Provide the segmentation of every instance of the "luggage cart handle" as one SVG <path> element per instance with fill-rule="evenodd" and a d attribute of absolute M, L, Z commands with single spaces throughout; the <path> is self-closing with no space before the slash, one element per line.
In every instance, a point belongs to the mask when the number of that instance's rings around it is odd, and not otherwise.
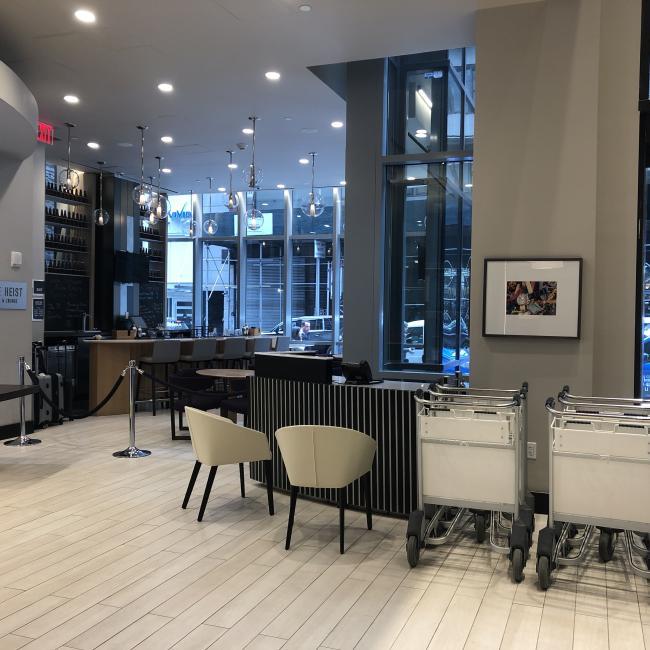
<path fill-rule="evenodd" d="M 567 399 L 563 393 L 558 394 L 558 400 L 560 404 L 575 408 L 584 407 L 582 408 L 599 409 L 597 408 L 611 409 L 617 407 L 626 411 L 623 415 L 631 411 L 639 411 L 650 415 L 650 402 L 644 402 L 644 405 L 638 403 L 619 402 L 613 401 L 605 402 L 595 401 L 601 398 L 593 398 L 594 401 L 584 400 L 577 398 L 571 399 Z M 593 415 L 598 415 L 598 413 L 593 413 Z M 634 402 L 634 400 L 629 401 Z"/>
<path fill-rule="evenodd" d="M 495 403 L 475 401 L 477 397 L 458 395 L 450 396 L 450 395 L 417 389 L 414 398 L 416 403 L 431 407 L 431 406 L 446 407 L 455 402 L 458 405 L 484 408 L 488 408 L 493 410 L 510 408 L 521 405 L 520 404 L 518 395 L 514 395 L 511 400 L 507 402 Z M 440 398 L 444 398 L 449 401 L 432 400 L 431 396 Z M 464 400 L 460 398 L 467 398 Z"/>
<path fill-rule="evenodd" d="M 578 420 L 588 422 L 596 418 L 601 419 L 607 419 L 623 421 L 623 422 L 632 421 L 650 422 L 650 411 L 643 409 L 644 414 L 624 413 L 626 414 L 604 413 L 583 413 L 572 411 L 559 410 L 555 408 L 555 402 L 554 398 L 550 397 L 546 400 L 545 406 L 546 410 L 551 414 L 555 416 L 569 418 L 573 420 Z"/>
<path fill-rule="evenodd" d="M 565 385 L 562 390 L 558 395 L 559 399 L 579 401 L 585 403 L 589 403 L 594 404 L 596 401 L 602 405 L 609 405 L 622 404 L 635 405 L 646 408 L 650 408 L 650 401 L 641 399 L 625 398 L 596 397 L 594 396 L 579 396 L 571 394 L 569 386 Z"/>
<path fill-rule="evenodd" d="M 524 388 L 508 390 L 506 389 L 492 389 L 469 387 L 470 388 L 456 387 L 451 387 L 436 383 L 434 384 L 430 384 L 430 389 L 438 393 L 443 393 L 451 395 L 480 396 L 492 396 L 492 398 L 501 398 L 505 399 L 510 396 L 519 394 L 521 395 L 525 394 Z"/>

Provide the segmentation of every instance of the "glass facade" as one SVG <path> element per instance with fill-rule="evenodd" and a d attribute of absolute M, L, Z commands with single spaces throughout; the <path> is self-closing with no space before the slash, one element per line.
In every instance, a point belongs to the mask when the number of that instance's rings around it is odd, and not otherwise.
<path fill-rule="evenodd" d="M 384 195 L 385 235 L 383 345 L 383 366 L 385 370 L 420 370 L 447 372 L 460 368 L 466 373 L 469 369 L 469 301 L 474 115 L 474 50 L 469 48 L 390 59 L 387 85 L 389 113 L 386 136 Z"/>
<path fill-rule="evenodd" d="M 219 335 L 236 333 L 244 325 L 259 327 L 263 332 L 291 335 L 295 346 L 311 344 L 323 351 L 342 351 L 342 309 L 344 187 L 318 189 L 325 207 L 322 214 L 315 218 L 306 216 L 301 208 L 305 198 L 302 191 L 282 190 L 259 190 L 254 200 L 265 219 L 250 229 L 245 213 L 253 204 L 253 193 L 240 193 L 240 209 L 232 213 L 225 208 L 226 194 L 219 193 L 173 196 L 168 251 L 167 313 L 169 322 L 190 323 L 202 333 Z M 190 226 L 195 222 L 193 234 Z"/>

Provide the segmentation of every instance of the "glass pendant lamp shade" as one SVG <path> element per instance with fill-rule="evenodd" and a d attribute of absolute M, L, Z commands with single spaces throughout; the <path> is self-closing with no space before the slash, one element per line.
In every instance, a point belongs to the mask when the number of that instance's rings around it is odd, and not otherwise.
<path fill-rule="evenodd" d="M 156 155 L 156 159 L 158 164 L 158 170 L 157 189 L 152 191 L 150 206 L 151 213 L 153 213 L 156 220 L 165 220 L 169 213 L 169 202 L 167 197 L 161 193 L 161 189 L 160 185 L 161 181 L 161 165 L 162 157 Z"/>
<path fill-rule="evenodd" d="M 98 165 L 100 166 L 99 189 L 99 207 L 93 211 L 93 216 L 96 226 L 101 227 L 107 225 L 110 220 L 110 213 L 103 208 L 103 169 L 104 161 L 98 161 Z"/>
<path fill-rule="evenodd" d="M 74 124 L 68 123 L 66 121 L 65 125 L 67 128 L 67 167 L 60 172 L 59 177 L 59 184 L 63 187 L 65 191 L 71 191 L 75 189 L 79 186 L 80 179 L 79 175 L 75 170 L 71 169 L 71 162 L 70 158 L 71 152 L 71 129 L 74 128 Z"/>
<path fill-rule="evenodd" d="M 253 207 L 246 212 L 247 229 L 250 231 L 256 231 L 262 228 L 264 224 L 264 215 L 261 211 L 254 207 Z"/>
<path fill-rule="evenodd" d="M 205 234 L 211 236 L 215 235 L 217 232 L 218 224 L 213 218 L 209 218 L 204 220 L 203 226 Z"/>
<path fill-rule="evenodd" d="M 317 191 L 315 187 L 315 162 L 316 152 L 310 152 L 311 162 L 311 190 L 305 202 L 301 205 L 301 209 L 304 215 L 310 217 L 315 218 L 321 216 L 324 210 L 324 206 L 320 192 Z"/>
<path fill-rule="evenodd" d="M 305 200 L 301 205 L 301 209 L 304 215 L 310 217 L 315 218 L 321 216 L 324 210 L 324 204 L 320 192 L 315 191 L 309 193 Z"/>

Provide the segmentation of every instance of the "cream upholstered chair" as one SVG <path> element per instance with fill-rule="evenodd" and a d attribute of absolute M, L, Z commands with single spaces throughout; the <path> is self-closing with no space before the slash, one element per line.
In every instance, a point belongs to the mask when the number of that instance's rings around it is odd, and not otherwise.
<path fill-rule="evenodd" d="M 190 407 L 186 407 L 185 411 L 187 415 L 193 449 L 197 460 L 193 469 L 182 507 L 186 508 L 202 463 L 208 465 L 210 470 L 197 520 L 202 521 L 218 465 L 239 464 L 241 496 L 245 497 L 243 462 L 263 461 L 267 488 L 269 514 L 274 515 L 272 480 L 272 457 L 266 436 L 262 433 L 236 424 L 226 418 Z"/>
<path fill-rule="evenodd" d="M 368 529 L 372 528 L 371 496 L 370 487 L 370 472 L 377 446 L 376 442 L 367 435 L 352 429 L 315 425 L 302 425 L 280 428 L 275 434 L 284 462 L 291 487 L 290 492 L 290 509 L 285 548 L 289 550 L 294 519 L 298 487 L 338 489 L 340 539 L 340 553 L 344 553 L 344 524 L 347 486 L 357 479 L 363 477 L 362 485 L 365 501 Z"/>

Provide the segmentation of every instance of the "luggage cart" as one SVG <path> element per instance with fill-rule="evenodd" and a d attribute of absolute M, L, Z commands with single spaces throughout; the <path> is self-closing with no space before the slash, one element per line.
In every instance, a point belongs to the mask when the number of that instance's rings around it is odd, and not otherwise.
<path fill-rule="evenodd" d="M 406 548 L 408 563 L 414 568 L 419 561 L 421 551 L 447 542 L 454 531 L 474 521 L 478 543 L 484 541 L 489 528 L 489 541 L 493 550 L 510 556 L 515 580 L 521 581 L 532 538 L 532 509 L 522 506 L 521 455 L 524 410 L 521 390 L 501 391 L 433 386 L 429 391 L 417 391 L 415 398 L 417 404 L 418 508 L 409 517 Z"/>
<path fill-rule="evenodd" d="M 546 590 L 550 587 L 552 571 L 561 565 L 575 565 L 584 561 L 590 541 L 596 528 L 600 528 L 599 555 L 605 561 L 612 558 L 619 533 L 623 538 L 627 560 L 633 573 L 650 580 L 648 562 L 650 558 L 650 504 L 644 496 L 650 483 L 650 403 L 637 400 L 573 396 L 566 387 L 558 397 L 560 408 L 556 408 L 555 399 L 549 398 L 546 403 L 549 419 L 549 509 L 548 526 L 539 532 L 537 555 L 537 571 L 540 588 Z M 578 526 L 582 527 L 574 540 L 569 539 Z M 636 560 L 640 555 L 646 566 L 641 566 Z M 571 550 L 578 547 L 577 554 Z"/>

